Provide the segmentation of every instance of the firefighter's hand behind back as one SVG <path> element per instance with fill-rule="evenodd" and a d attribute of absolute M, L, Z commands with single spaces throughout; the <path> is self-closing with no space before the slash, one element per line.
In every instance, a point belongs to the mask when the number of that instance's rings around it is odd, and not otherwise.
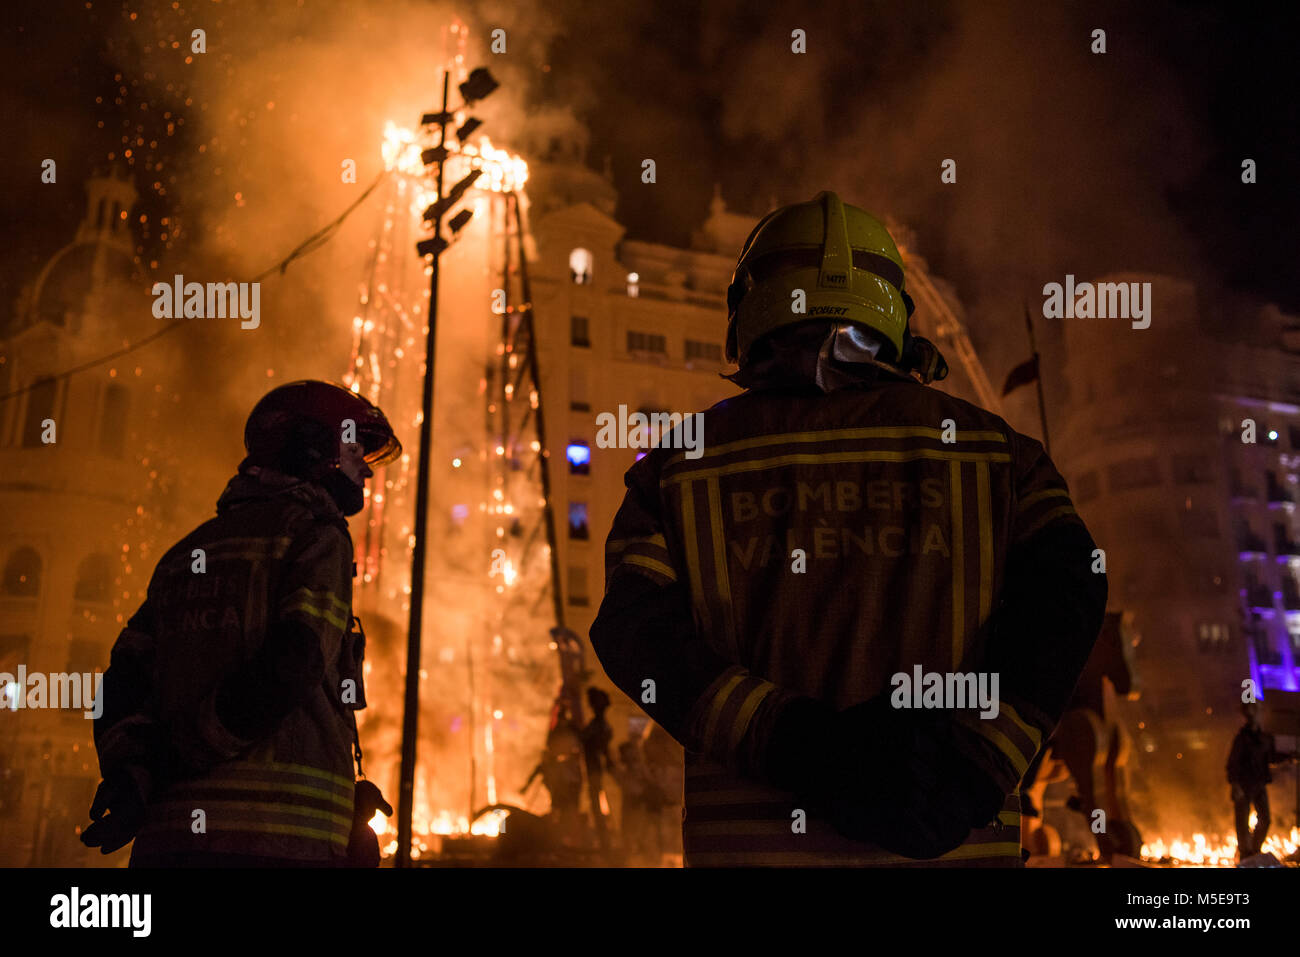
<path fill-rule="evenodd" d="M 924 711 L 902 711 L 892 708 L 884 694 L 837 714 L 808 698 L 792 703 L 773 737 L 768 766 L 774 784 L 824 803 L 838 832 L 916 860 L 938 857 L 960 845 L 972 829 L 995 819 L 1005 795 L 957 749 L 947 715 Z"/>

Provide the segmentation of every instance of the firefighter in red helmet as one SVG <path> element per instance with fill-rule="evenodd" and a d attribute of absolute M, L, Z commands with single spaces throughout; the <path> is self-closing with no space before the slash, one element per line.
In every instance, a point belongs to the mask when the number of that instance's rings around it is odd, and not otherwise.
<path fill-rule="evenodd" d="M 131 866 L 324 866 L 377 862 L 376 838 L 353 826 L 360 751 L 354 711 L 365 705 L 361 665 L 365 639 L 351 613 L 353 547 L 345 517 L 361 511 L 371 467 L 398 458 L 402 448 L 381 409 L 345 388 L 322 381 L 300 381 L 274 389 L 257 403 L 245 426 L 246 457 L 217 502 L 217 514 L 168 550 L 154 570 L 145 601 L 118 637 L 103 681 L 103 713 L 94 726 L 102 778 L 82 841 L 109 854 L 134 839 Z M 388 807 L 363 781 L 366 807 Z"/>

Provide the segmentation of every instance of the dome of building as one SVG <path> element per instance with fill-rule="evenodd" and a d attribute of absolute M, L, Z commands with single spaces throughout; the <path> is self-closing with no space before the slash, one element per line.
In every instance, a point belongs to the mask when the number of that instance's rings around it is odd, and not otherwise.
<path fill-rule="evenodd" d="M 75 241 L 57 252 L 40 272 L 32 291 L 32 299 L 24 325 L 47 322 L 66 328 L 73 326 L 72 318 L 85 312 L 87 295 L 107 283 L 130 280 L 134 271 L 133 257 L 118 246 L 97 241 L 83 242 Z"/>
<path fill-rule="evenodd" d="M 114 290 L 137 278 L 134 253 L 135 243 L 129 225 L 130 212 L 138 196 L 130 178 L 113 174 L 92 176 L 85 184 L 87 204 L 85 213 L 73 240 L 53 255 L 21 295 L 11 334 L 44 322 L 71 332 L 80 332 L 84 317 L 104 312 L 105 299 L 115 298 Z"/>

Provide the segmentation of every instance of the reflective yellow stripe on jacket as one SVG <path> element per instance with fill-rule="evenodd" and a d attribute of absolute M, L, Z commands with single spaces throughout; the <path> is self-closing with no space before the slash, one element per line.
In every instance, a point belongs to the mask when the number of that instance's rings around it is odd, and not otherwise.
<path fill-rule="evenodd" d="M 352 825 L 354 782 L 349 778 L 305 765 L 241 760 L 222 764 L 203 777 L 172 786 L 150 807 L 149 822 L 138 835 L 133 860 L 146 863 L 151 855 L 192 852 L 231 853 L 309 861 L 322 859 L 327 849 L 335 857 L 345 856 Z"/>
<path fill-rule="evenodd" d="M 282 617 L 295 614 L 304 615 L 311 619 L 322 620 L 342 630 L 347 631 L 351 614 L 350 605 L 327 590 L 313 590 L 303 586 L 287 597 L 282 604 L 280 611 Z"/>

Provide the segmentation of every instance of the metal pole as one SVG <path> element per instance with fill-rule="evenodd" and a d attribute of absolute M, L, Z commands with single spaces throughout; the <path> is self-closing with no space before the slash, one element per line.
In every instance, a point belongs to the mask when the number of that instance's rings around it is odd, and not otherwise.
<path fill-rule="evenodd" d="M 538 345 L 533 318 L 533 306 L 527 268 L 524 232 L 518 197 L 512 192 L 509 197 L 514 209 L 519 257 L 522 320 L 526 325 L 528 337 L 528 359 L 531 377 L 539 398 L 536 410 L 538 439 L 544 502 L 544 511 L 551 564 L 553 603 L 557 628 L 565 628 L 564 608 L 561 584 L 555 520 L 553 508 L 544 413 L 542 402 L 542 388 L 538 357 Z"/>
<path fill-rule="evenodd" d="M 417 746 L 422 620 L 427 539 L 428 490 L 430 470 L 432 410 L 435 366 L 439 268 L 439 251 L 435 248 L 432 264 L 421 422 L 411 587 L 398 816 L 397 867 L 409 867 L 411 862 L 413 796 Z M 448 104 L 449 72 L 445 70 L 444 78 L 439 145 L 445 145 L 446 120 Z M 442 200 L 445 160 L 438 160 L 437 197 Z M 441 213 L 434 217 L 434 239 L 441 238 Z"/>
<path fill-rule="evenodd" d="M 1035 341 L 1034 331 L 1027 303 L 1024 303 L 1024 311 L 1035 368 L 1035 378 L 1043 437 L 1043 442 L 1045 450 L 1050 458 L 1050 441 L 1047 422 L 1042 381 L 1043 380 L 1041 364 Z"/>

